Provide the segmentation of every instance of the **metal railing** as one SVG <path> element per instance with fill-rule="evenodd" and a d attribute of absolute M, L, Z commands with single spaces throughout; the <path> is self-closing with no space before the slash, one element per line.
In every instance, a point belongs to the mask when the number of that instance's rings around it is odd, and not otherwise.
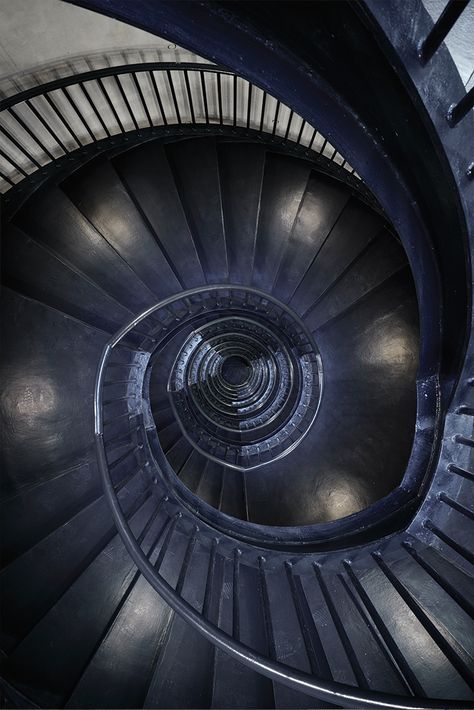
<path fill-rule="evenodd" d="M 63 78 L 24 91 L 0 102 L 0 189 L 4 192 L 44 166 L 89 144 L 158 126 L 168 129 L 190 125 L 241 127 L 300 145 L 311 151 L 322 154 L 351 173 L 355 172 L 320 133 L 289 108 L 254 85 L 221 68 L 204 64 L 173 64 L 153 63 L 112 67 Z M 165 334 L 167 323 L 151 325 L 151 321 L 159 311 L 168 310 L 174 321 L 173 305 L 188 300 L 192 306 L 192 296 L 202 290 L 196 289 L 178 294 L 154 306 L 135 318 L 110 339 L 103 351 L 98 367 L 94 395 L 94 415 L 97 458 L 105 494 L 118 530 L 129 553 L 143 575 L 169 606 L 215 645 L 254 670 L 303 692 L 353 707 L 434 708 L 457 707 L 460 703 L 424 698 L 406 698 L 373 692 L 318 678 L 264 657 L 223 631 L 187 602 L 178 589 L 170 585 L 146 556 L 131 529 L 119 500 L 107 456 L 107 439 L 104 429 L 115 421 L 137 421 L 146 429 L 149 412 L 142 396 L 143 379 L 150 353 L 155 347 L 159 333 Z M 420 60 L 427 63 L 456 19 L 445 13 L 419 47 Z M 474 92 L 472 88 L 458 103 L 450 108 L 447 118 L 452 126 L 460 121 L 474 105 Z M 109 419 L 103 410 L 108 404 L 121 400 L 126 410 Z M 173 496 L 164 477 L 156 481 L 166 505 Z M 134 353 L 134 359 L 112 362 L 112 356 L 121 349 Z M 104 397 L 104 388 L 122 386 L 122 393 Z M 110 375 L 113 368 L 123 368 L 127 373 L 123 379 Z M 216 290 L 229 290 L 229 286 L 215 286 Z M 114 430 L 113 439 L 123 435 Z M 472 163 L 467 174 L 474 175 Z M 175 508 L 169 514 L 181 515 Z M 138 444 L 142 451 L 146 443 Z"/>
<path fill-rule="evenodd" d="M 446 39 L 463 12 L 469 4 L 470 0 L 449 0 L 445 6 L 441 14 L 426 37 L 421 40 L 418 45 L 418 59 L 423 66 L 426 66 L 439 48 Z M 453 128 L 474 108 L 474 85 L 456 102 L 450 104 L 446 114 L 446 119 L 450 127 Z M 474 178 L 474 161 L 468 164 L 466 172 L 468 178 Z M 473 155 L 470 159 L 474 159 Z"/>
<path fill-rule="evenodd" d="M 203 63 L 175 63 L 153 62 L 106 67 L 68 76 L 62 76 L 43 85 L 31 87 L 0 101 L 0 191 L 5 192 L 33 173 L 42 169 L 57 160 L 91 144 L 101 147 L 101 141 L 125 137 L 155 128 L 162 128 L 164 132 L 175 133 L 181 128 L 190 126 L 238 129 L 265 136 L 284 143 L 291 142 L 313 154 L 319 154 L 357 177 L 354 170 L 318 130 L 310 125 L 292 110 L 263 90 L 223 68 Z"/>
<path fill-rule="evenodd" d="M 163 304 L 158 305 L 135 319 L 105 346 L 99 367 L 95 393 L 95 427 L 98 460 L 105 492 L 119 532 L 130 554 L 142 573 L 153 587 L 174 610 L 211 642 L 244 664 L 267 676 L 308 694 L 315 695 L 328 701 L 353 707 L 432 708 L 456 705 L 455 701 L 438 701 L 426 698 L 405 698 L 358 689 L 332 681 L 323 680 L 301 672 L 263 656 L 223 631 L 182 598 L 179 589 L 170 585 L 155 566 L 150 563 L 134 536 L 119 503 L 109 472 L 105 445 L 102 412 L 102 388 L 109 359 L 114 348 L 152 313 L 161 308 Z M 452 11 L 453 3 L 449 3 L 450 10 L 444 13 L 424 40 L 418 44 L 419 58 L 422 63 L 428 62 L 433 53 L 445 37 L 465 3 L 459 3 L 456 12 Z M 474 93 L 472 88 L 458 103 L 450 108 L 446 117 L 451 126 L 462 120 L 473 107 Z M 291 135 L 291 123 L 294 118 L 292 112 L 282 130 L 282 137 L 287 140 Z M 272 130 L 279 135 L 278 115 L 281 105 L 274 108 Z M 190 291 L 167 300 L 166 306 L 190 295 Z M 166 487 L 161 491 L 166 505 L 172 495 Z M 248 86 L 248 103 L 251 107 L 253 87 Z M 297 136 L 297 142 L 301 142 L 304 131 L 304 121 L 300 126 L 302 133 Z M 182 516 L 175 506 L 169 515 Z M 473 176 L 472 164 L 468 170 L 468 176 Z M 222 108 L 217 120 L 223 121 Z M 307 146 L 313 149 L 311 140 Z M 263 115 L 266 109 L 260 107 Z M 181 517 L 175 517 L 179 524 Z M 248 115 L 253 116 L 251 108 Z"/>
<path fill-rule="evenodd" d="M 187 570 L 190 564 L 189 555 L 185 556 L 176 584 L 172 585 L 160 571 L 172 533 L 178 533 L 187 539 L 187 549 L 193 551 L 195 540 L 200 539 L 202 522 L 195 505 L 185 506 L 171 485 L 166 470 L 166 458 L 158 442 L 152 450 L 145 431 L 153 428 L 152 417 L 144 390 L 145 374 L 152 353 L 160 343 L 174 336 L 178 328 L 201 316 L 211 317 L 214 308 L 226 307 L 225 298 L 238 299 L 238 293 L 249 291 L 246 286 L 211 285 L 176 294 L 151 307 L 132 320 L 107 342 L 98 365 L 94 394 L 94 418 L 97 459 L 103 486 L 116 526 L 127 550 L 142 574 L 168 605 L 213 644 L 254 670 L 304 693 L 351 707 L 398 708 L 437 708 L 456 707 L 456 703 L 444 700 L 404 697 L 358 688 L 303 672 L 259 653 L 222 629 L 207 618 L 205 611 L 195 607 L 184 597 L 182 592 Z M 114 480 L 113 466 L 108 459 L 108 445 L 119 440 L 122 445 L 130 430 L 130 441 L 137 428 L 142 433 L 131 445 L 142 456 L 136 467 L 146 475 L 153 486 L 156 500 L 156 514 L 164 515 L 163 534 L 165 539 L 157 560 L 152 562 L 148 553 L 142 547 L 142 539 L 133 533 L 118 494 L 121 482 Z M 251 289 L 254 296 L 270 306 L 282 307 L 281 303 L 257 289 Z M 127 410 L 111 416 L 105 409 L 109 405 L 127 399 Z M 212 540 L 207 577 L 207 585 L 212 573 L 216 541 L 211 532 L 206 541 Z M 234 564 L 238 563 L 244 543 L 235 538 L 232 543 Z M 210 302 L 199 302 L 204 290 Z M 233 538 L 227 538 L 227 549 Z M 184 306 L 188 312 L 182 316 Z M 261 565 L 266 559 L 259 557 Z"/>

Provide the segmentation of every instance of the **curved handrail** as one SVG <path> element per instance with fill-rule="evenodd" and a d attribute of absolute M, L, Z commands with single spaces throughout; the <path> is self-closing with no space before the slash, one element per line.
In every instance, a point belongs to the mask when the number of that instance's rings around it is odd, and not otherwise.
<path fill-rule="evenodd" d="M 128 550 L 137 565 L 152 586 L 175 611 L 210 641 L 241 662 L 251 667 L 258 672 L 308 694 L 315 695 L 331 702 L 337 702 L 354 707 L 430 708 L 447 707 L 472 707 L 472 703 L 464 701 L 403 698 L 382 693 L 375 693 L 353 688 L 349 686 L 315 678 L 265 658 L 244 646 L 211 624 L 175 593 L 171 586 L 157 574 L 145 557 L 135 541 L 117 502 L 110 480 L 107 487 L 106 463 L 102 436 L 97 434 L 97 443 L 101 473 L 104 477 L 105 490 L 117 526 Z M 468 109 L 472 100 L 472 92 L 468 99 Z"/>
<path fill-rule="evenodd" d="M 215 627 L 177 594 L 156 572 L 139 547 L 121 510 L 108 471 L 103 438 L 101 387 L 107 362 L 113 347 L 142 320 L 155 310 L 163 306 L 162 302 L 133 321 L 119 338 L 115 337 L 105 346 L 99 366 L 94 397 L 97 454 L 106 497 L 110 505 L 115 522 L 128 551 L 142 573 L 152 586 L 172 608 L 215 645 L 258 672 L 307 693 L 332 701 L 336 698 L 354 706 L 404 708 L 442 708 L 467 706 L 458 701 L 406 699 L 381 693 L 362 691 L 347 685 L 319 680 L 310 675 L 302 673 L 276 662 L 269 660 L 258 654 Z M 210 71 L 207 64 L 205 71 Z M 178 294 L 181 299 L 184 294 Z"/>
<path fill-rule="evenodd" d="M 213 644 L 254 670 L 295 689 L 331 702 L 342 703 L 350 707 L 395 708 L 404 710 L 473 707 L 470 703 L 461 704 L 457 701 L 407 698 L 374 691 L 368 691 L 332 681 L 324 680 L 269 659 L 233 638 L 213 624 L 182 598 L 160 575 L 142 551 L 122 511 L 110 474 L 106 456 L 102 407 L 102 393 L 107 365 L 113 349 L 144 320 L 153 313 L 183 299 L 199 293 L 204 289 L 198 287 L 171 296 L 149 308 L 132 320 L 115 334 L 104 346 L 97 370 L 94 394 L 94 423 L 97 460 L 106 499 L 111 510 L 115 524 L 127 550 L 140 571 L 155 590 L 171 608 Z M 245 286 L 207 285 L 205 291 L 248 290 Z M 264 292 L 254 289 L 268 300 L 277 302 L 280 307 L 286 307 Z M 301 326 L 307 331 L 302 321 Z"/>
<path fill-rule="evenodd" d="M 298 545 L 309 551 L 341 544 L 349 539 L 353 542 L 362 534 L 365 540 L 370 533 L 395 520 L 398 514 L 412 505 L 418 498 L 419 473 L 425 481 L 432 443 L 432 429 L 426 425 L 430 414 L 426 406 L 426 394 L 433 396 L 437 386 L 437 378 L 422 379 L 417 387 L 417 401 L 426 426 L 417 431 L 417 446 L 413 448 L 403 479 L 398 487 L 387 495 L 364 510 L 339 520 L 296 528 Z M 311 342 L 312 337 L 301 318 L 283 303 L 257 288 L 230 284 L 208 284 L 174 294 L 147 309 L 133 319 L 111 338 L 99 364 L 97 376 L 103 381 L 107 361 L 113 348 L 139 325 L 155 312 L 166 308 L 176 302 L 207 291 L 249 291 L 275 304 L 289 314 Z M 230 518 L 225 525 L 231 529 L 236 539 L 246 542 L 274 547 L 273 541 L 277 538 L 277 547 L 288 549 L 295 547 L 295 536 L 292 528 L 268 526 Z M 169 477 L 165 466 L 166 485 L 171 486 L 179 499 L 199 518 L 208 521 L 217 529 L 222 529 L 212 512 L 212 508 L 198 499 L 174 476 Z M 101 387 L 96 385 L 94 399 L 95 435 L 103 435 L 103 425 L 101 399 Z M 158 459 L 162 460 L 158 451 Z"/>
<path fill-rule="evenodd" d="M 260 88 L 221 66 L 207 63 L 158 61 L 118 65 L 65 76 L 29 88 L 0 100 L 0 161 L 3 166 L 0 171 L 0 191 L 6 192 L 27 177 L 44 167 L 88 145 L 95 144 L 99 147 L 104 136 L 109 139 L 155 128 L 177 129 L 192 126 L 244 128 L 324 156 L 330 162 L 357 178 L 355 171 L 325 137 L 288 107 Z"/>
<path fill-rule="evenodd" d="M 114 521 L 127 550 L 140 571 L 155 590 L 170 607 L 208 640 L 243 664 L 264 675 L 302 692 L 332 702 L 344 702 L 350 707 L 391 708 L 405 710 L 432 709 L 474 707 L 473 704 L 450 700 L 413 699 L 382 693 L 361 690 L 345 684 L 319 679 L 264 657 L 238 641 L 209 622 L 181 597 L 174 590 L 157 572 L 139 547 L 121 510 L 112 484 L 107 472 L 103 435 L 96 435 L 96 442 L 99 466 L 106 498 L 111 509 Z"/>
<path fill-rule="evenodd" d="M 234 76 L 231 71 L 214 64 L 190 62 L 144 62 L 138 63 L 111 66 L 62 77 L 24 90 L 0 100 L 0 112 L 24 101 L 58 89 L 98 79 L 132 73 L 155 71 L 204 71 Z"/>
<path fill-rule="evenodd" d="M 275 304 L 292 318 L 306 335 L 308 339 L 312 340 L 310 333 L 301 318 L 296 314 L 285 304 L 265 292 L 253 287 L 224 284 L 201 286 L 186 290 L 170 296 L 145 310 L 120 329 L 108 342 L 104 347 L 98 367 L 94 393 L 94 428 L 96 437 L 103 434 L 102 400 L 102 390 L 104 373 L 111 350 L 143 321 L 157 311 L 165 308 L 180 300 L 202 293 L 203 290 L 221 292 L 230 291 L 249 291 Z"/>

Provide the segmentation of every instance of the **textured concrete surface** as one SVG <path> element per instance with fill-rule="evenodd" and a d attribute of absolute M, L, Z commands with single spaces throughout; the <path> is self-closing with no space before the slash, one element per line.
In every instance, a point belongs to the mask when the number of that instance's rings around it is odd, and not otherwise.
<path fill-rule="evenodd" d="M 175 46 L 166 41 L 144 31 L 131 27 L 126 24 L 58 0 L 0 0 L 0 79 L 14 74 L 33 71 L 45 65 L 82 55 L 86 56 L 100 52 L 104 53 L 132 48 L 154 49 L 173 55 L 170 59 L 174 58 Z"/>
<path fill-rule="evenodd" d="M 474 3 L 470 3 L 463 12 L 455 26 L 446 39 L 446 44 L 451 53 L 456 64 L 462 79 L 467 89 L 474 85 Z M 435 22 L 440 15 L 446 4 L 447 0 L 423 0 L 425 7 Z"/>

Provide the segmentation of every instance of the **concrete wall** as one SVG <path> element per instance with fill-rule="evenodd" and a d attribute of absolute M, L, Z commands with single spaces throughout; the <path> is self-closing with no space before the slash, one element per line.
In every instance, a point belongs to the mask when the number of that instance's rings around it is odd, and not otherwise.
<path fill-rule="evenodd" d="M 195 56 L 176 48 L 167 41 L 148 33 L 112 19 L 58 0 L 0 0 L 0 79 L 20 73 L 35 71 L 41 67 L 72 59 L 78 56 L 88 56 L 92 54 L 115 52 L 122 49 L 137 48 L 148 50 L 157 50 L 164 60 L 175 61 L 177 52 L 182 56 Z"/>
<path fill-rule="evenodd" d="M 471 2 L 465 9 L 451 32 L 449 34 L 446 40 L 446 44 L 452 55 L 462 79 L 467 89 L 471 88 L 474 84 L 474 3 Z M 447 0 L 422 0 L 433 21 L 437 20 L 447 3 Z"/>

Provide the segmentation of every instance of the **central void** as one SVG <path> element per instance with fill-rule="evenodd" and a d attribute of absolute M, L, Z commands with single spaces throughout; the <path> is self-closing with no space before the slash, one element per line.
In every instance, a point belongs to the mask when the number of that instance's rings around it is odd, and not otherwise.
<path fill-rule="evenodd" d="M 316 164 L 252 143 L 196 138 L 165 146 L 191 223 L 197 232 L 196 249 L 182 252 L 196 257 L 187 281 L 195 293 L 159 316 L 168 329 L 166 339 L 151 356 L 150 403 L 159 443 L 177 487 L 192 506 L 206 505 L 245 522 L 274 526 L 296 527 L 334 521 L 359 513 L 390 495 L 402 499 L 412 482 L 425 429 L 416 425 L 419 402 L 426 406 L 422 384 L 426 368 L 420 356 L 420 328 L 417 295 L 411 267 L 400 239 L 370 196 L 346 183 L 343 169 L 337 180 L 321 171 Z M 142 151 L 143 161 L 150 161 L 151 143 Z M 204 178 L 200 167 L 213 165 Z M 148 174 L 155 176 L 155 155 Z"/>
<path fill-rule="evenodd" d="M 229 356 L 223 360 L 221 371 L 223 379 L 230 385 L 242 385 L 249 379 L 251 372 L 251 366 L 247 359 L 241 356 Z"/>
<path fill-rule="evenodd" d="M 301 442 L 315 419 L 321 395 L 321 360 L 315 344 L 303 327 L 286 312 L 283 317 L 272 322 L 265 313 L 253 308 L 251 312 L 244 311 L 213 319 L 190 333 L 177 354 L 168 382 L 168 393 L 175 416 L 185 437 L 200 452 L 213 461 L 220 462 L 233 469 L 247 470 L 267 465 L 286 455 Z"/>

